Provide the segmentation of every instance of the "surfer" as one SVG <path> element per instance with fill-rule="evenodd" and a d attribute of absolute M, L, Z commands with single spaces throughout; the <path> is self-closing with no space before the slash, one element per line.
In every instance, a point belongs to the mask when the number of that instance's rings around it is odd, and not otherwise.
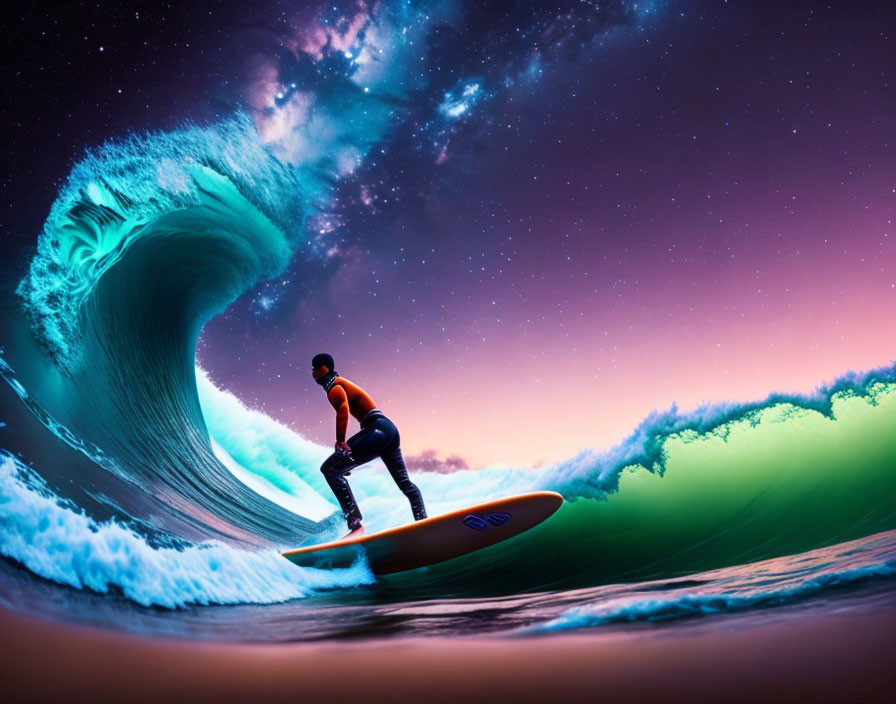
<path fill-rule="evenodd" d="M 337 374 L 331 354 L 320 353 L 312 358 L 312 374 L 316 382 L 324 388 L 329 401 L 336 411 L 336 435 L 335 452 L 321 465 L 321 471 L 340 504 L 350 531 L 345 537 L 355 537 L 363 534 L 362 517 L 346 478 L 353 469 L 378 457 L 382 459 L 395 482 L 409 500 L 415 521 L 427 518 L 421 492 L 409 478 L 400 447 L 400 436 L 397 428 L 363 389 Z M 345 441 L 349 412 L 360 422 L 361 430 Z"/>

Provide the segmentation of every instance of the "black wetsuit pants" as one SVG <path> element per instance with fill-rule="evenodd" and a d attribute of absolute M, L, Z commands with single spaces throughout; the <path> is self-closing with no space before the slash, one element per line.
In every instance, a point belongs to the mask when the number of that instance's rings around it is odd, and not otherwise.
<path fill-rule="evenodd" d="M 349 486 L 346 476 L 354 469 L 378 457 L 382 459 L 398 487 L 409 499 L 415 521 L 427 518 L 421 492 L 409 478 L 400 447 L 400 437 L 397 427 L 378 409 L 372 409 L 362 418 L 360 431 L 346 440 L 352 451 L 348 454 L 336 451 L 323 463 L 320 469 L 338 501 L 351 531 L 361 525 L 362 516 Z"/>

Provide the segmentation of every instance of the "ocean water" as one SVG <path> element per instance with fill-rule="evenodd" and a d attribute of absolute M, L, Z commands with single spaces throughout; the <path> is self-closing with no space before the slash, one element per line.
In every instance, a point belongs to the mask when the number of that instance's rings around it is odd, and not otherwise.
<path fill-rule="evenodd" d="M 75 168 L 56 199 L 24 275 L 7 288 L 0 311 L 0 601 L 10 608 L 134 631 L 207 638 L 270 640 L 491 632 L 519 637 L 621 627 L 658 627 L 741 614 L 760 620 L 787 608 L 825 608 L 844 599 L 894 605 L 896 562 L 896 365 L 844 374 L 808 395 L 773 394 L 763 399 L 653 412 L 613 447 L 583 451 L 544 468 L 491 466 L 445 474 L 412 471 L 432 515 L 522 491 L 548 489 L 561 493 L 566 502 L 550 520 L 517 538 L 462 558 L 408 573 L 375 578 L 363 563 L 335 571 L 301 569 L 282 558 L 279 550 L 331 539 L 344 525 L 318 467 L 330 450 L 310 442 L 216 387 L 196 364 L 196 342 L 204 325 L 257 282 L 276 275 L 313 245 L 296 234 L 323 182 L 305 165 L 288 165 L 260 143 L 249 118 L 238 116 L 219 124 L 131 138 L 96 149 Z M 352 475 L 352 484 L 371 531 L 411 521 L 408 505 L 379 462 Z"/>

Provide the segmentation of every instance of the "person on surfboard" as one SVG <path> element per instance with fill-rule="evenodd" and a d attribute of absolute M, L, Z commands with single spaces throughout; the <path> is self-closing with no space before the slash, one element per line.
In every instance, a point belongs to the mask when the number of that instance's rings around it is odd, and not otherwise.
<path fill-rule="evenodd" d="M 398 487 L 409 498 L 414 520 L 427 518 L 422 496 L 418 488 L 409 478 L 400 447 L 400 436 L 397 428 L 376 405 L 372 398 L 360 387 L 339 375 L 335 369 L 333 356 L 321 352 L 312 358 L 312 374 L 316 382 L 324 388 L 328 400 L 336 411 L 336 436 L 335 451 L 321 466 L 321 471 L 337 499 L 345 517 L 350 531 L 345 538 L 363 535 L 362 517 L 346 478 L 353 469 L 378 457 L 382 459 Z M 349 412 L 360 422 L 361 430 L 345 441 Z"/>

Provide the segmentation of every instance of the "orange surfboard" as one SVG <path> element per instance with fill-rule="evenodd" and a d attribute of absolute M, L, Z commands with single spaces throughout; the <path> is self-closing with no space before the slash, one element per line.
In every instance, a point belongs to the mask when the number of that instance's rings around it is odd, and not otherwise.
<path fill-rule="evenodd" d="M 315 545 L 284 552 L 284 556 L 292 562 L 303 567 L 326 568 L 342 568 L 351 566 L 361 553 L 365 555 L 374 574 L 388 574 L 422 567 L 464 555 L 495 544 L 524 532 L 544 521 L 559 508 L 563 500 L 560 494 L 548 491 L 539 491 L 484 503 L 368 535 Z"/>

